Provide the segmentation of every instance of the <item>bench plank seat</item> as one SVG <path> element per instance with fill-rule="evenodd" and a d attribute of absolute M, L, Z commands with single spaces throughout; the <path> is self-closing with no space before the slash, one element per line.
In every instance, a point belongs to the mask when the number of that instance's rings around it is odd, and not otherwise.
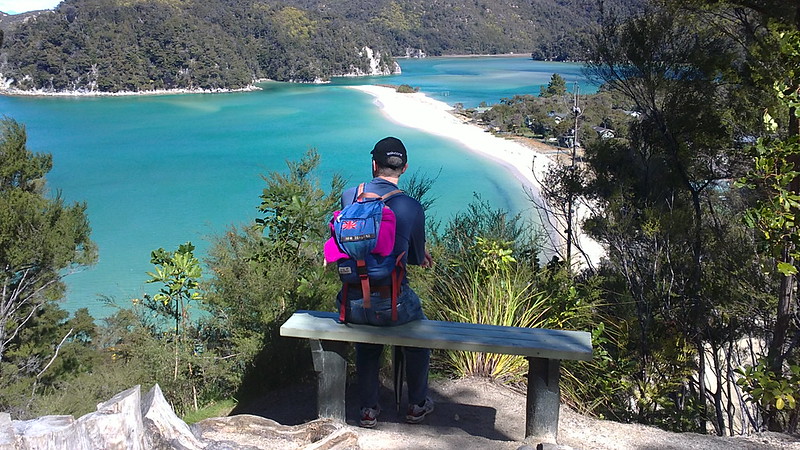
<path fill-rule="evenodd" d="M 393 327 L 380 327 L 338 322 L 338 314 L 316 311 L 298 311 L 282 325 L 280 332 L 282 336 L 312 339 L 369 343 L 439 349 L 461 350 L 488 353 L 507 354 L 552 359 L 589 361 L 592 357 L 591 336 L 589 332 L 532 328 L 524 328 L 428 320 L 416 321 Z"/>
<path fill-rule="evenodd" d="M 339 322 L 337 313 L 315 311 L 296 311 L 280 328 L 280 336 L 310 339 L 315 369 L 318 373 L 318 413 L 320 417 L 331 417 L 345 421 L 345 393 L 348 343 L 368 343 L 398 346 L 456 350 L 525 356 L 529 363 L 526 414 L 526 440 L 541 437 L 554 441 L 557 433 L 560 399 L 560 360 L 590 361 L 592 357 L 591 336 L 588 332 L 488 325 L 428 320 L 416 321 L 397 326 L 381 327 Z"/>

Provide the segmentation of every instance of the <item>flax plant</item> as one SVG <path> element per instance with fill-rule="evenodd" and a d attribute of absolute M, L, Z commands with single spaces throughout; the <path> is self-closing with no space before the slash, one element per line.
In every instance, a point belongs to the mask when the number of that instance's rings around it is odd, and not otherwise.
<path fill-rule="evenodd" d="M 452 266 L 440 287 L 431 293 L 431 316 L 439 320 L 519 327 L 546 327 L 548 323 L 548 297 L 536 289 L 517 266 L 516 261 L 511 255 L 510 242 L 477 238 L 470 251 L 476 259 L 457 266 Z M 515 381 L 521 378 L 527 369 L 525 358 L 519 356 L 458 351 L 447 351 L 443 362 L 460 377 L 479 376 Z"/>

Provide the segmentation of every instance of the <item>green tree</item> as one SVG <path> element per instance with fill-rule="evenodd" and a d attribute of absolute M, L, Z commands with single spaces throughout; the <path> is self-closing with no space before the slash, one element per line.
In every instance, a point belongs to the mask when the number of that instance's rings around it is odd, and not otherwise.
<path fill-rule="evenodd" d="M 740 183 L 761 193 L 758 203 L 743 216 L 746 223 L 759 231 L 766 244 L 765 254 L 774 258 L 776 270 L 780 279 L 775 320 L 768 353 L 755 373 L 752 367 L 743 372 L 752 382 L 754 373 L 767 379 L 771 378 L 782 382 L 795 377 L 800 363 L 796 341 L 793 337 L 799 328 L 792 318 L 796 312 L 795 302 L 797 286 L 798 262 L 800 258 L 800 239 L 797 232 L 797 220 L 800 215 L 800 138 L 798 132 L 800 93 L 800 30 L 781 30 L 776 36 L 778 49 L 784 60 L 791 62 L 785 72 L 772 82 L 773 95 L 789 114 L 787 126 L 780 130 L 778 122 L 770 113 L 776 110 L 764 112 L 764 122 L 773 135 L 758 140 L 755 146 L 755 163 L 752 171 Z M 783 409 L 783 396 L 773 396 L 762 403 L 769 428 L 773 430 L 782 430 L 788 427 L 792 432 L 796 428 L 797 414 L 793 399 L 790 403 L 794 419 L 780 423 L 779 411 Z M 791 394 L 800 395 L 796 388 Z"/>
<path fill-rule="evenodd" d="M 202 275 L 202 269 L 199 261 L 194 255 L 194 247 L 190 241 L 180 245 L 175 252 L 169 252 L 161 248 L 154 250 L 151 254 L 151 262 L 155 267 L 154 272 L 148 272 L 150 279 L 146 282 L 164 284 L 154 296 L 145 295 L 143 305 L 149 309 L 174 321 L 174 335 L 175 357 L 174 374 L 173 379 L 177 380 L 180 365 L 179 358 L 181 347 L 185 345 L 185 336 L 189 331 L 191 302 L 198 302 L 202 300 L 202 295 L 199 291 L 199 280 Z"/>
<path fill-rule="evenodd" d="M 44 414 L 54 414 L 48 410 L 48 399 L 57 391 L 72 382 L 83 373 L 97 369 L 98 355 L 93 348 L 93 340 L 96 335 L 96 328 L 93 320 L 85 308 L 76 312 L 73 318 L 69 318 L 69 314 L 52 302 L 42 306 L 20 332 L 18 336 L 7 349 L 4 361 L 0 363 L 0 407 L 17 419 L 25 419 Z"/>
<path fill-rule="evenodd" d="M 167 251 L 162 248 L 152 251 L 150 260 L 155 270 L 148 272 L 149 282 L 161 285 L 156 294 L 133 300 L 131 309 L 122 308 L 113 316 L 107 319 L 108 326 L 104 330 L 104 335 L 97 345 L 106 354 L 111 354 L 111 360 L 96 370 L 99 376 L 108 377 L 110 383 L 124 383 L 125 378 L 116 376 L 112 373 L 121 369 L 129 371 L 128 383 L 148 386 L 158 383 L 178 413 L 194 410 L 218 400 L 231 398 L 240 382 L 232 362 L 232 357 L 220 343 L 219 330 L 208 327 L 204 313 L 207 309 L 201 285 L 202 270 L 200 262 L 194 254 L 195 246 L 190 242 L 178 246 L 175 251 Z M 69 398 L 83 389 L 77 388 L 63 398 Z M 99 390 L 93 381 L 85 388 Z"/>
<path fill-rule="evenodd" d="M 546 88 L 544 87 L 541 88 L 540 97 L 564 96 L 567 93 L 566 82 L 562 76 L 558 73 L 554 73 L 551 78 Z"/>
<path fill-rule="evenodd" d="M 275 171 L 263 177 L 266 183 L 259 208 L 261 216 L 256 219 L 254 225 L 232 229 L 213 240 L 208 264 L 213 273 L 206 300 L 210 313 L 207 328 L 217 334 L 220 353 L 235 355 L 235 366 L 242 384 L 238 397 L 257 395 L 270 388 L 308 375 L 309 354 L 303 342 L 280 339 L 279 327 L 296 309 L 314 309 L 333 310 L 336 293 L 340 285 L 337 274 L 321 265 L 323 242 L 330 234 L 328 222 L 337 206 L 344 184 L 339 176 L 332 176 L 327 189 L 322 189 L 317 172 L 320 162 L 318 152 L 311 150 L 298 161 L 287 162 L 288 170 L 284 172 Z M 297 364 L 275 365 L 274 360 L 293 359 Z"/>
<path fill-rule="evenodd" d="M 63 277 L 80 267 L 92 264 L 96 259 L 96 249 L 90 238 L 90 229 L 85 210 L 86 204 L 67 205 L 60 197 L 50 198 L 46 196 L 45 175 L 52 167 L 52 156 L 44 154 L 33 154 L 26 146 L 27 138 L 24 126 L 9 118 L 5 118 L 0 121 L 0 362 L 4 359 L 9 347 L 17 345 L 20 334 L 44 306 L 61 298 L 64 291 Z"/>
<path fill-rule="evenodd" d="M 625 140 L 601 143 L 587 147 L 587 193 L 598 208 L 584 227 L 608 249 L 605 269 L 609 280 L 619 279 L 627 295 L 609 298 L 608 314 L 630 317 L 635 329 L 627 345 L 637 354 L 640 366 L 631 383 L 637 419 L 674 429 L 705 431 L 708 419 L 720 435 L 727 429 L 720 388 L 712 392 L 704 383 L 710 367 L 717 365 L 716 354 L 709 356 L 707 345 L 719 350 L 746 333 L 737 313 L 748 308 L 747 292 L 764 287 L 747 284 L 758 282 L 755 244 L 734 220 L 741 212 L 742 192 L 730 191 L 726 183 L 748 163 L 736 143 L 743 134 L 760 131 L 751 109 L 754 91 L 731 68 L 743 63 L 733 41 L 713 25 L 714 16 L 687 10 L 661 8 L 621 24 L 609 17 L 598 37 L 590 72 L 610 90 L 625 96 L 642 115 L 631 123 Z M 735 235 L 736 247 L 729 245 Z"/>
<path fill-rule="evenodd" d="M 46 195 L 45 175 L 52 167 L 51 155 L 33 153 L 27 149 L 27 137 L 24 126 L 9 118 L 3 118 L 0 122 L 0 393 L 0 408 L 19 417 L 27 417 L 41 395 L 50 391 L 60 383 L 93 366 L 91 358 L 83 351 L 94 335 L 92 319 L 85 310 L 78 311 L 72 320 L 57 304 L 64 292 L 63 278 L 83 266 L 92 264 L 96 258 L 95 246 L 89 238 L 90 231 L 84 204 L 66 205 L 60 197 L 50 198 Z"/>
<path fill-rule="evenodd" d="M 696 0 L 692 2 L 672 2 L 683 7 L 709 9 L 716 18 L 713 22 L 722 33 L 737 35 L 741 51 L 745 58 L 739 72 L 740 78 L 755 88 L 763 103 L 751 106 L 752 112 L 759 115 L 764 111 L 765 132 L 752 136 L 763 136 L 754 147 L 754 165 L 742 184 L 752 189 L 757 206 L 744 215 L 746 222 L 760 232 L 764 243 L 759 254 L 773 260 L 762 264 L 773 267 L 779 285 L 772 294 L 773 313 L 766 316 L 767 333 L 761 334 L 768 344 L 766 359 L 758 361 L 758 374 L 764 379 L 777 380 L 794 377 L 790 370 L 798 364 L 798 351 L 796 313 L 797 273 L 797 230 L 794 218 L 797 214 L 800 191 L 800 153 L 797 142 L 800 131 L 800 119 L 797 112 L 800 78 L 797 73 L 800 62 L 800 3 L 777 0 L 754 1 L 750 0 Z M 771 431 L 796 428 L 797 409 L 790 414 L 795 419 L 782 420 L 786 417 L 774 401 L 764 410 L 766 423 Z"/>
<path fill-rule="evenodd" d="M 343 185 L 341 177 L 337 175 L 333 176 L 330 183 L 330 190 L 326 193 L 319 186 L 319 180 L 312 176 L 313 171 L 319 166 L 320 160 L 319 154 L 314 150 L 309 150 L 299 162 L 287 162 L 289 170 L 288 176 L 278 172 L 274 172 L 263 178 L 267 185 L 261 196 L 262 201 L 259 210 L 264 216 L 256 219 L 256 228 L 264 233 L 265 239 L 270 245 L 270 253 L 276 251 L 280 252 L 280 257 L 292 260 L 300 259 L 319 251 L 313 245 L 328 234 L 325 217 L 329 217 L 339 200 L 339 193 Z"/>

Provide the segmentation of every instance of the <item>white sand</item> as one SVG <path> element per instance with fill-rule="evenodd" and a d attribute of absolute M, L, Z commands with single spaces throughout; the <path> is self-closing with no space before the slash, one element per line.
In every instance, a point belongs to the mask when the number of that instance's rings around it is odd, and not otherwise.
<path fill-rule="evenodd" d="M 431 98 L 421 93 L 404 94 L 398 93 L 392 88 L 380 86 L 353 86 L 353 88 L 376 97 L 376 104 L 389 119 L 399 124 L 418 129 L 430 134 L 438 135 L 457 142 L 467 149 L 493 159 L 508 169 L 527 187 L 539 193 L 539 185 L 535 178 L 541 179 L 547 167 L 553 163 L 546 155 L 536 153 L 531 149 L 519 143 L 494 136 L 478 127 L 464 122 L 450 113 L 453 108 L 446 103 Z"/>
<path fill-rule="evenodd" d="M 541 198 L 539 180 L 543 179 L 545 172 L 549 166 L 556 163 L 547 155 L 517 142 L 497 137 L 472 124 L 466 123 L 449 112 L 454 109 L 448 104 L 428 97 L 421 93 L 401 94 L 391 87 L 370 86 L 352 86 L 351 88 L 367 93 L 376 98 L 376 104 L 387 118 L 399 124 L 452 140 L 469 150 L 485 156 L 501 164 L 523 183 L 527 191 L 537 198 Z M 590 264 L 595 265 L 600 259 L 604 252 L 601 246 L 584 236 L 579 236 L 580 245 L 589 258 Z M 558 235 L 552 230 L 548 230 L 551 238 Z M 582 215 L 579 210 L 578 217 L 585 216 L 585 208 Z"/>

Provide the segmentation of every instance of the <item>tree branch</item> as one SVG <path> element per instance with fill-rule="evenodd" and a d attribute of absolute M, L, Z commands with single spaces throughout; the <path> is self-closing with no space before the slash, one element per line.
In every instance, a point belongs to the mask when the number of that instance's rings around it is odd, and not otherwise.
<path fill-rule="evenodd" d="M 74 328 L 71 328 L 56 347 L 54 354 L 50 360 L 40 372 L 36 375 L 37 382 L 46 370 L 47 370 L 57 357 L 60 349 L 67 339 L 72 333 L 74 330 Z"/>

